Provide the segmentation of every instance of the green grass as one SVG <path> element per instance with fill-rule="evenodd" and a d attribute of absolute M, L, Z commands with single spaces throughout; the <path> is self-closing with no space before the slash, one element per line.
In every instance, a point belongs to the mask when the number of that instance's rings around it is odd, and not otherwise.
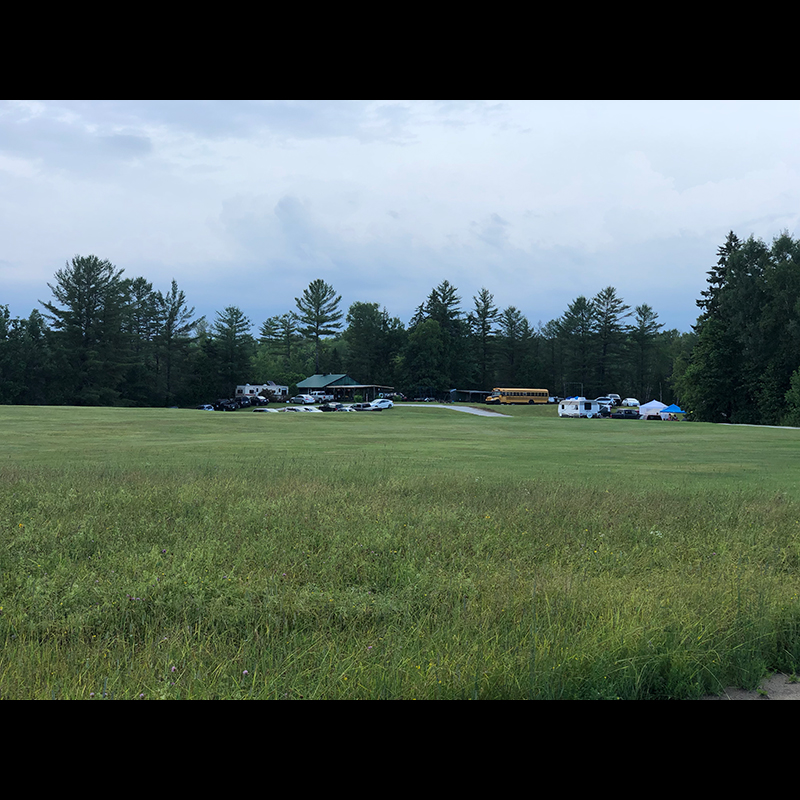
<path fill-rule="evenodd" d="M 158 410 L 0 407 L 0 695 L 4 698 L 588 698 L 691 698 L 734 684 L 753 688 L 768 669 L 797 673 L 800 659 L 800 469 L 796 457 L 800 431 L 676 423 L 557 419 L 555 407 L 502 408 L 508 419 L 483 418 L 450 410 L 401 407 L 370 414 L 267 414 Z"/>

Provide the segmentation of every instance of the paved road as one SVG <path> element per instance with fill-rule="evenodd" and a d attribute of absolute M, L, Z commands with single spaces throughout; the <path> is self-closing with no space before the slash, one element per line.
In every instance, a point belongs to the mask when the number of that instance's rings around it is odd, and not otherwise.
<path fill-rule="evenodd" d="M 438 408 L 442 408 L 454 410 L 473 414 L 483 416 L 501 418 L 511 418 L 510 415 L 501 414 L 496 412 L 470 407 L 465 407 L 452 405 L 431 403 L 425 403 L 417 404 L 404 402 L 397 405 L 401 407 Z"/>

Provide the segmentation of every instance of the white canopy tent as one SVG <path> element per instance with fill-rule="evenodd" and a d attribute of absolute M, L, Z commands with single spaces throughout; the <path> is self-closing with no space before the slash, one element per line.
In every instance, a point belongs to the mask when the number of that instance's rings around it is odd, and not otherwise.
<path fill-rule="evenodd" d="M 639 406 L 640 419 L 645 419 L 649 415 L 661 413 L 663 409 L 667 408 L 667 405 L 657 400 L 653 400 L 648 403 Z"/>

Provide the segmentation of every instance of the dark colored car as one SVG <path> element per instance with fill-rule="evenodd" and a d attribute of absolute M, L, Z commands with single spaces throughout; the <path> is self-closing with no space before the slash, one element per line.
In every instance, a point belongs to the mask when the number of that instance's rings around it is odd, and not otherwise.
<path fill-rule="evenodd" d="M 638 411 L 634 409 L 627 408 L 612 413 L 611 416 L 612 419 L 632 419 L 639 420 L 639 415 Z"/>

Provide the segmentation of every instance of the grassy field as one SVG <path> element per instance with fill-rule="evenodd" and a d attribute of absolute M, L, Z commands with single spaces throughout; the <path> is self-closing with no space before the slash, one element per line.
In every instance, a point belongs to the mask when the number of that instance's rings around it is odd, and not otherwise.
<path fill-rule="evenodd" d="M 507 419 L 484 418 L 447 409 L 401 407 L 367 414 L 268 414 L 160 410 L 0 407 L 0 698 L 103 699 L 264 698 L 351 699 L 692 698 L 735 684 L 751 689 L 769 669 L 797 673 L 800 656 L 800 431 L 682 423 L 557 419 L 555 407 L 501 408 Z"/>

